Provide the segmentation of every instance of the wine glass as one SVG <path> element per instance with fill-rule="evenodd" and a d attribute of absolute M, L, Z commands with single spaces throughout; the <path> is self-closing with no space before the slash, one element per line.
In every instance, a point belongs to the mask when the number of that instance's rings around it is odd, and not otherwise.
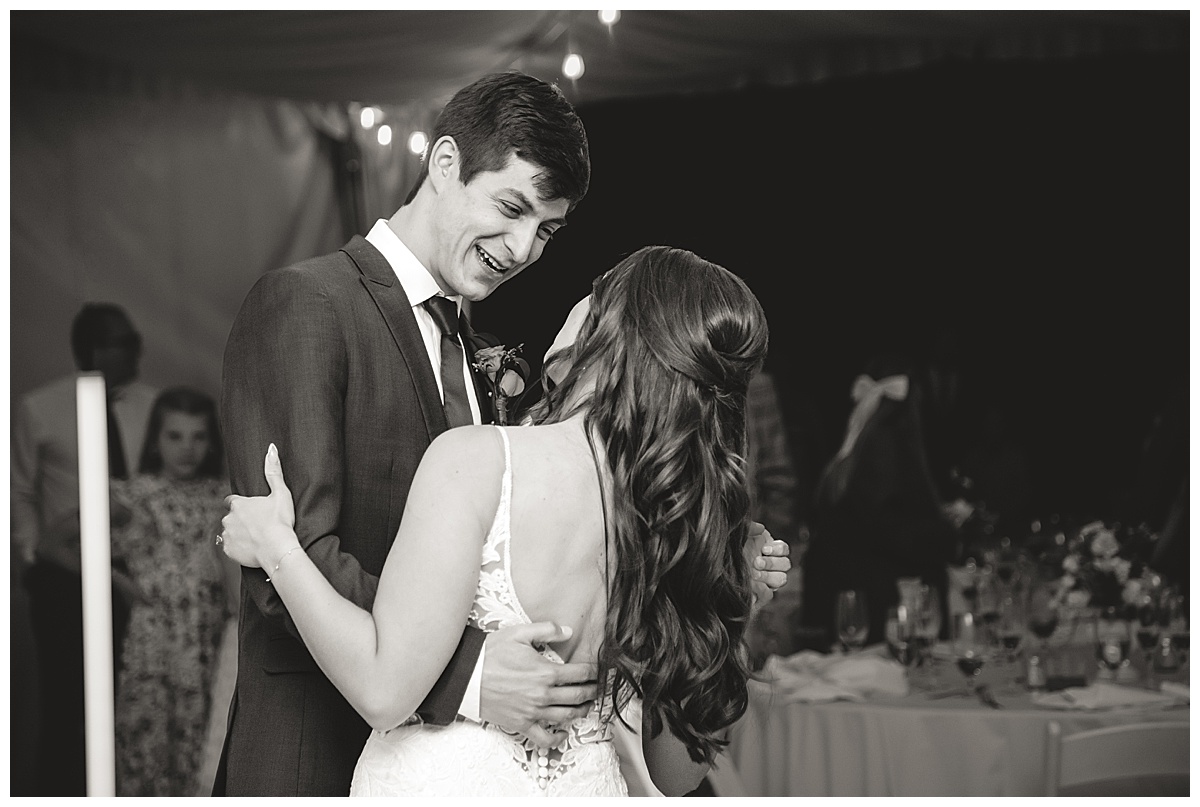
<path fill-rule="evenodd" d="M 866 642 L 868 631 L 868 616 L 865 597 L 861 591 L 852 590 L 838 592 L 836 608 L 836 630 L 845 653 L 860 649 Z"/>
<path fill-rule="evenodd" d="M 1172 642 L 1178 653 L 1181 665 L 1186 667 L 1189 663 L 1189 649 L 1190 639 L 1189 616 L 1186 597 L 1173 586 L 1169 590 L 1164 603 L 1164 611 Z"/>
<path fill-rule="evenodd" d="M 975 612 L 978 608 L 979 582 L 979 570 L 974 557 L 969 557 L 966 561 L 963 568 L 964 581 L 960 593 L 969 611 Z"/>
<path fill-rule="evenodd" d="M 1094 621 L 1096 655 L 1106 678 L 1115 679 L 1122 668 L 1129 664 L 1130 638 L 1130 626 L 1124 619 L 1101 616 Z"/>
<path fill-rule="evenodd" d="M 988 649 L 984 626 L 977 621 L 976 615 L 969 612 L 955 614 L 953 621 L 952 642 L 957 666 L 967 679 L 969 687 L 973 693 L 977 687 L 977 680 L 985 664 Z"/>
<path fill-rule="evenodd" d="M 937 588 L 927 585 L 921 585 L 917 600 L 917 614 L 915 628 L 919 651 L 922 664 L 927 661 L 932 669 L 934 658 L 933 649 L 937 642 L 940 634 L 942 622 L 942 615 L 940 593 Z"/>
<path fill-rule="evenodd" d="M 1057 628 L 1059 619 L 1058 606 L 1053 585 L 1047 582 L 1043 582 L 1034 586 L 1030 591 L 1027 614 L 1028 625 L 1030 630 L 1040 641 L 1041 652 L 1044 656 L 1050 638 Z"/>
<path fill-rule="evenodd" d="M 1143 661 L 1146 671 L 1150 671 L 1150 664 L 1153 653 L 1158 644 L 1160 633 L 1160 604 L 1156 592 L 1151 591 L 1143 594 L 1139 599 L 1137 605 L 1137 619 L 1136 638 L 1143 655 Z"/>
<path fill-rule="evenodd" d="M 985 636 L 995 634 L 995 627 L 999 617 L 999 601 L 1002 597 L 993 565 L 989 563 L 978 570 L 976 581 L 976 593 L 973 607 L 971 611 L 977 615 L 977 623 L 989 632 Z"/>
<path fill-rule="evenodd" d="M 1026 622 L 1020 600 L 1015 595 L 1009 594 L 1002 597 L 998 605 L 998 616 L 995 626 L 995 635 L 1001 651 L 1007 663 L 1012 664 L 1016 661 L 1023 636 L 1025 632 Z"/>
<path fill-rule="evenodd" d="M 914 641 L 915 615 L 910 615 L 908 606 L 902 605 L 889 607 L 885 624 L 885 638 L 888 649 L 894 659 L 907 668 L 914 660 L 915 645 Z"/>

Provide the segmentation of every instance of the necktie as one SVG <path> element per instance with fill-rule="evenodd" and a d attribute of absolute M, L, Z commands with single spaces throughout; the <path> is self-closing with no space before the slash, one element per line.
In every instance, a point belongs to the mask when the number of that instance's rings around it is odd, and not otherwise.
<path fill-rule="evenodd" d="M 127 475 L 127 467 L 121 440 L 120 430 L 112 406 L 112 400 L 108 399 L 107 406 L 108 452 L 110 477 L 117 479 L 125 479 Z"/>
<path fill-rule="evenodd" d="M 435 296 L 425 301 L 424 306 L 434 319 L 442 333 L 441 346 L 441 365 L 440 369 L 444 396 L 444 410 L 449 428 L 474 423 L 468 399 L 463 368 L 463 353 L 459 338 L 457 307 L 453 301 Z"/>

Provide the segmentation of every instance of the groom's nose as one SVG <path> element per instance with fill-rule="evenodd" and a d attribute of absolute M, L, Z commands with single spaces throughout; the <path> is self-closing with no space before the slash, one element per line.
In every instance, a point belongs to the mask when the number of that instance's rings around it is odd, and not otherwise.
<path fill-rule="evenodd" d="M 537 242 L 537 222 L 518 222 L 505 234 L 504 243 L 511 256 L 512 261 L 515 266 L 522 267 L 532 260 Z"/>

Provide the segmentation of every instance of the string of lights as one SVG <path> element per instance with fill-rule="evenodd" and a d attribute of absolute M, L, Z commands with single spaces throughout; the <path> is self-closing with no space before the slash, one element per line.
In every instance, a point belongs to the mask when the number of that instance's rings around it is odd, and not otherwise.
<path fill-rule="evenodd" d="M 365 131 L 375 130 L 376 139 L 380 146 L 386 147 L 392 145 L 394 133 L 393 128 L 390 124 L 383 122 L 386 116 L 384 110 L 374 106 L 362 106 L 359 112 L 359 121 L 361 128 Z M 574 82 L 582 78 L 586 70 L 586 65 L 583 55 L 576 51 L 568 23 L 566 27 L 567 36 L 567 51 L 563 59 L 561 67 L 562 77 Z M 428 134 L 420 130 L 413 130 L 406 140 L 407 149 L 413 154 L 423 159 L 428 145 Z M 621 19 L 621 10 L 601 10 L 596 13 L 599 20 L 607 29 L 611 38 L 613 27 Z"/>

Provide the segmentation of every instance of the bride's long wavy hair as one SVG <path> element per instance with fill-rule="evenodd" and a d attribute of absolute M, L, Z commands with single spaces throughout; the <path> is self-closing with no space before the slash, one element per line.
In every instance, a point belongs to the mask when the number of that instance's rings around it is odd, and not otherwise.
<path fill-rule="evenodd" d="M 605 502 L 610 555 L 606 623 L 599 658 L 604 694 L 622 708 L 634 694 L 641 698 L 653 737 L 666 725 L 685 743 L 693 760 L 711 762 L 725 743 L 720 734 L 746 711 L 748 667 L 742 645 L 751 607 L 750 575 L 742 548 L 748 537 L 745 407 L 747 384 L 765 357 L 769 333 L 762 307 L 743 281 L 725 269 L 682 249 L 646 246 L 595 281 L 590 310 L 568 355 L 573 363 L 561 381 L 532 411 L 534 423 L 557 422 L 586 409 L 585 427 L 598 461 L 611 476 L 611 499 Z"/>

